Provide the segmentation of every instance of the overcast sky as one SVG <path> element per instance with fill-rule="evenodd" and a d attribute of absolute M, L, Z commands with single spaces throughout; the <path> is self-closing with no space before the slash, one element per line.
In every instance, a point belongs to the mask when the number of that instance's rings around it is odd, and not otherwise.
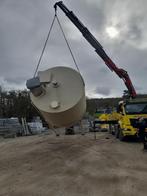
<path fill-rule="evenodd" d="M 147 93 L 147 0 L 64 0 L 65 5 L 77 15 L 78 17 L 98 40 L 104 48 L 106 52 L 118 66 L 128 71 L 132 81 L 138 93 Z M 53 6 L 56 1 L 52 0 L 0 0 L 0 84 L 6 89 L 21 89 L 25 88 L 25 81 L 33 76 L 41 51 L 54 15 L 54 11 Z M 123 92 L 126 88 L 123 82 L 115 73 L 111 72 L 89 44 L 82 36 L 72 23 L 68 20 L 64 13 L 58 8 L 58 16 L 68 39 L 86 85 L 86 95 L 90 97 L 105 97 L 122 96 Z M 55 66 L 68 66 L 75 68 L 74 64 L 57 23 L 55 23 L 53 30 L 40 66 L 39 70 L 43 70 Z"/>

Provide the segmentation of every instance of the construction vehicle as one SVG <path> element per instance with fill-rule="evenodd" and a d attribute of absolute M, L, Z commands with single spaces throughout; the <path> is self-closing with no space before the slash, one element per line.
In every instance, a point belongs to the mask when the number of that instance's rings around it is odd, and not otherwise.
<path fill-rule="evenodd" d="M 103 121 L 104 122 L 109 120 L 109 115 L 111 114 L 111 110 L 109 108 L 107 109 L 96 110 L 95 115 L 94 114 L 95 118 L 96 122 L 98 118 L 99 121 Z M 101 125 L 101 122 L 98 126 L 98 130 L 103 132 L 104 131 L 108 131 L 109 129 L 109 124 L 108 123 L 104 124 L 102 123 Z"/>
<path fill-rule="evenodd" d="M 147 99 L 145 98 L 135 98 L 133 99 L 131 101 L 131 99 L 124 101 L 120 102 L 118 107 L 117 112 L 116 118 L 118 119 L 118 124 L 116 125 L 114 125 L 114 130 L 116 138 L 119 138 L 120 140 L 124 140 L 126 136 L 135 136 L 139 137 L 139 130 L 136 126 L 136 124 L 143 118 L 147 123 Z"/>
<path fill-rule="evenodd" d="M 140 117 L 141 118 L 144 118 L 147 122 L 147 99 L 139 99 L 137 98 L 137 94 L 134 87 L 128 74 L 124 69 L 120 68 L 119 69 L 116 65 L 106 53 L 101 45 L 97 40 L 91 33 L 83 24 L 72 11 L 71 11 L 64 5 L 62 1 L 58 1 L 60 2 L 55 3 L 54 8 L 55 8 L 55 12 L 57 12 L 57 7 L 60 7 L 61 9 L 75 26 L 76 26 L 83 36 L 90 44 L 95 50 L 95 51 L 101 58 L 105 63 L 110 70 L 115 72 L 124 82 L 126 86 L 128 91 L 129 97 L 127 100 L 124 100 L 118 105 L 117 112 L 112 112 L 112 115 L 109 115 L 109 120 L 104 121 L 109 124 L 113 124 L 115 136 L 122 140 L 127 136 L 137 136 L 139 135 L 138 131 L 139 129 L 134 126 L 134 122 L 138 121 Z M 101 122 L 97 120 L 98 124 L 99 123 Z"/>

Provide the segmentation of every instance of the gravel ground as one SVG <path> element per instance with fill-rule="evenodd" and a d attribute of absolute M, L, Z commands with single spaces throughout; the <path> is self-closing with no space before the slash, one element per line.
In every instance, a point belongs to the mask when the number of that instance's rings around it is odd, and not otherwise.
<path fill-rule="evenodd" d="M 94 140 L 93 134 L 68 136 L 62 135 L 59 137 L 55 137 L 55 135 L 43 135 L 24 137 L 12 139 L 0 140 L 0 196 L 99 196 L 147 196 L 147 152 L 142 151 L 143 147 L 141 143 L 131 142 L 121 142 L 107 133 L 97 133 L 97 140 Z"/>

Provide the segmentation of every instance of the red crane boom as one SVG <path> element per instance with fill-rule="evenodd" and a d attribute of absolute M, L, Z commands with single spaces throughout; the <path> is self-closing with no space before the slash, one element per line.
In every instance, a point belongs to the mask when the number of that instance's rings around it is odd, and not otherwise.
<path fill-rule="evenodd" d="M 68 10 L 68 8 L 64 5 L 62 1 L 58 1 L 60 2 L 55 3 L 54 7 L 56 12 L 57 8 L 57 6 L 61 8 L 61 9 L 71 21 L 79 30 L 87 41 L 93 46 L 96 52 L 103 60 L 110 70 L 115 72 L 124 82 L 126 86 L 131 97 L 134 98 L 136 97 L 136 92 L 134 87 L 128 74 L 124 69 L 118 68 L 108 55 L 106 53 L 101 45 L 97 40 L 83 24 L 76 16 L 72 11 Z"/>

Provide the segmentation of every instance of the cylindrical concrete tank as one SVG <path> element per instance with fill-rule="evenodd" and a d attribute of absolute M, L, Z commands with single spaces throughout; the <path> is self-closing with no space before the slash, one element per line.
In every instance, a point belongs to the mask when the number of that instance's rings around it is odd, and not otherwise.
<path fill-rule="evenodd" d="M 47 70 L 40 72 L 38 72 L 38 76 L 37 79 L 39 79 L 40 85 L 36 86 L 36 87 L 31 89 L 31 94 L 30 94 L 32 102 L 38 109 L 42 114 L 45 119 L 50 126 L 57 127 L 69 126 L 80 120 L 83 116 L 85 112 L 86 108 L 85 87 L 84 82 L 81 75 L 75 70 L 68 67 L 54 67 Z"/>

